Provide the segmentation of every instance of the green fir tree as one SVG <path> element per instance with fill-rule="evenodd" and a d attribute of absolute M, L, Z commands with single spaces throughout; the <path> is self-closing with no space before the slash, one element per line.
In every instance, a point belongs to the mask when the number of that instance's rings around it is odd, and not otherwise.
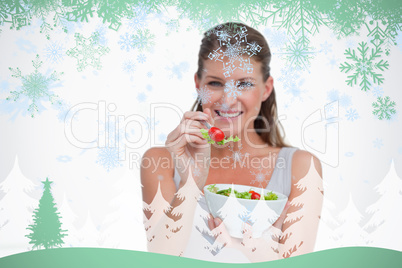
<path fill-rule="evenodd" d="M 34 210 L 34 223 L 30 225 L 26 228 L 33 232 L 25 236 L 30 239 L 30 244 L 34 244 L 32 249 L 38 249 L 42 246 L 46 249 L 56 247 L 60 247 L 64 243 L 62 238 L 68 234 L 62 234 L 68 230 L 61 230 L 61 225 L 60 218 L 61 218 L 58 214 L 55 202 L 50 190 L 52 181 L 49 181 L 47 177 L 46 180 L 41 182 L 44 184 L 44 191 L 42 196 L 39 202 L 39 207 Z"/>

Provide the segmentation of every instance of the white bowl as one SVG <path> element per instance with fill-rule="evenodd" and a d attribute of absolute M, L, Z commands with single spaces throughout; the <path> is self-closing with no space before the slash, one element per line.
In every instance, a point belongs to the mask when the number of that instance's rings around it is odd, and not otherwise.
<path fill-rule="evenodd" d="M 244 228 L 246 222 L 252 226 L 252 233 L 254 238 L 261 237 L 263 232 L 265 231 L 278 219 L 284 208 L 288 199 L 287 195 L 273 191 L 272 192 L 278 195 L 278 200 L 257 200 L 243 199 L 234 197 L 230 197 L 219 194 L 212 193 L 207 188 L 211 185 L 206 185 L 204 188 L 204 193 L 208 207 L 214 218 L 219 217 L 223 222 L 227 230 L 232 237 L 241 238 L 243 237 L 242 231 Z M 229 184 L 216 184 L 215 186 L 220 190 L 231 188 L 239 192 L 249 191 L 252 190 L 260 194 L 262 189 L 265 196 L 270 190 L 258 188 L 245 185 Z"/>

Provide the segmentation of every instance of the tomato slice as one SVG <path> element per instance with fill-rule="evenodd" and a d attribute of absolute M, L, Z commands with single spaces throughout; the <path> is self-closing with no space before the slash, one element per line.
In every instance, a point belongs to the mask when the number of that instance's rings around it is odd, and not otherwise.
<path fill-rule="evenodd" d="M 208 133 L 212 140 L 217 141 L 215 142 L 219 142 L 222 141 L 225 137 L 225 136 L 222 130 L 218 128 L 214 127 L 211 127 L 208 132 Z"/>

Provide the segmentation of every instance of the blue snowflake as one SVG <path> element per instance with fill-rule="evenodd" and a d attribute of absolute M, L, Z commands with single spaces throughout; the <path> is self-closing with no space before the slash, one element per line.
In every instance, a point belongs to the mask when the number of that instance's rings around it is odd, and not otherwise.
<path fill-rule="evenodd" d="M 341 106 L 345 108 L 349 107 L 352 103 L 351 102 L 351 97 L 345 94 L 340 95 L 339 91 L 335 89 L 333 89 L 327 93 L 327 97 L 331 102 L 334 101 L 338 101 L 340 105 Z"/>
<path fill-rule="evenodd" d="M 158 137 L 159 140 L 162 141 L 166 141 L 167 135 L 163 133 L 160 133 Z"/>
<path fill-rule="evenodd" d="M 63 58 L 64 54 L 64 48 L 62 44 L 58 42 L 52 42 L 44 49 L 44 53 L 47 59 L 48 60 L 52 63 L 56 64 L 61 62 Z"/>
<path fill-rule="evenodd" d="M 377 97 L 382 97 L 384 93 L 384 91 L 382 87 L 378 86 L 374 86 L 372 90 L 371 90 L 374 97 L 379 98 Z"/>
<path fill-rule="evenodd" d="M 328 43 L 328 41 L 326 41 L 322 44 L 320 44 L 321 50 L 320 48 L 320 52 L 324 53 L 326 55 L 330 52 L 332 52 L 332 44 Z"/>
<path fill-rule="evenodd" d="M 67 155 L 59 155 L 56 159 L 57 161 L 65 163 L 70 162 L 72 159 L 72 157 Z"/>
<path fill-rule="evenodd" d="M 356 110 L 356 109 L 351 108 L 347 110 L 346 113 L 347 120 L 352 121 L 352 122 L 357 119 L 359 118 L 359 116 Z"/>
<path fill-rule="evenodd" d="M 146 27 L 148 23 L 147 20 L 147 14 L 144 12 L 139 11 L 138 13 L 137 11 L 133 17 L 129 19 L 128 25 L 131 31 L 136 31 L 138 30 Z"/>
<path fill-rule="evenodd" d="M 147 72 L 147 77 L 150 78 L 154 75 L 153 74 L 150 70 L 150 72 Z"/>
<path fill-rule="evenodd" d="M 154 130 L 156 125 L 160 124 L 159 123 L 159 120 L 157 121 L 156 122 L 154 117 L 152 118 L 151 119 L 148 115 L 146 118 L 147 124 L 146 123 L 147 129 L 148 130 Z"/>
<path fill-rule="evenodd" d="M 281 75 L 278 80 L 282 82 L 282 85 L 286 93 L 291 94 L 294 98 L 301 99 L 303 95 L 302 85 L 304 84 L 304 78 L 300 75 L 300 71 L 292 67 L 288 67 L 287 69 L 283 68 L 282 70 L 281 68 Z"/>
<path fill-rule="evenodd" d="M 144 63 L 146 60 L 146 56 L 143 54 L 139 54 L 137 57 L 137 61 L 140 63 Z"/>
<path fill-rule="evenodd" d="M 170 74 L 169 78 L 173 78 L 175 76 L 179 79 L 181 80 L 184 72 L 187 72 L 189 68 L 189 66 L 188 62 L 181 62 L 181 63 L 173 65 L 171 68 L 166 68 L 169 72 L 170 70 Z"/>
<path fill-rule="evenodd" d="M 119 155 L 119 151 L 118 147 L 106 147 L 102 148 L 99 148 L 96 163 L 100 164 L 103 167 L 109 172 L 111 170 L 118 167 L 122 166 L 122 162 L 120 160 Z"/>
<path fill-rule="evenodd" d="M 123 64 L 123 69 L 125 72 L 129 74 L 133 74 L 135 70 L 135 63 L 131 60 L 126 60 Z"/>
<path fill-rule="evenodd" d="M 263 32 L 269 42 L 269 46 L 272 47 L 280 48 L 284 46 L 288 39 L 286 33 L 277 29 L 273 30 L 270 28 L 268 28 L 263 31 Z"/>
<path fill-rule="evenodd" d="M 24 51 L 28 53 L 35 53 L 37 51 L 37 47 L 31 42 L 28 40 L 22 39 L 24 38 L 20 38 L 15 42 L 19 49 L 20 50 Z"/>
<path fill-rule="evenodd" d="M 330 60 L 329 58 L 328 65 L 330 65 L 331 69 L 335 68 L 333 67 L 338 67 L 340 60 L 340 59 L 335 58 L 331 58 Z"/>
<path fill-rule="evenodd" d="M 376 148 L 380 149 L 383 145 L 383 143 L 382 139 L 378 138 L 376 138 L 373 142 L 373 146 Z"/>
<path fill-rule="evenodd" d="M 120 40 L 118 42 L 119 45 L 122 50 L 126 50 L 128 52 L 133 48 L 133 44 L 131 36 L 130 37 L 129 33 L 125 33 L 124 35 L 120 35 Z"/>
<path fill-rule="evenodd" d="M 153 88 L 152 85 L 148 84 L 146 87 L 147 91 L 152 91 Z"/>
<path fill-rule="evenodd" d="M 137 100 L 140 102 L 145 102 L 145 101 L 147 97 L 147 95 L 143 92 L 139 93 L 137 96 Z"/>
<path fill-rule="evenodd" d="M 63 101 L 61 101 L 58 106 L 57 104 L 56 107 L 58 111 L 57 117 L 60 122 L 64 122 L 66 117 L 66 116 L 70 110 L 72 106 L 71 104 L 66 103 Z M 73 120 L 77 120 L 78 118 L 79 117 L 75 116 L 74 115 Z"/>
<path fill-rule="evenodd" d="M 97 40 L 100 45 L 105 46 L 107 45 L 107 41 L 106 36 L 107 29 L 105 25 L 103 24 L 99 24 L 101 25 L 98 25 L 95 31 L 98 35 L 98 40 Z"/>

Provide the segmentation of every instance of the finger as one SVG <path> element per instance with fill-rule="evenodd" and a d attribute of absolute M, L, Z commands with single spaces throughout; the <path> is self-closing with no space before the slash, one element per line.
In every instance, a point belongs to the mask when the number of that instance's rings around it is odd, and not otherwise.
<path fill-rule="evenodd" d="M 198 121 L 187 119 L 189 120 L 187 120 L 183 122 L 170 133 L 169 134 L 165 143 L 165 145 L 169 144 L 174 142 L 184 134 L 188 134 L 195 135 L 205 140 L 200 130 L 205 126 Z"/>
<path fill-rule="evenodd" d="M 210 108 L 206 108 L 202 111 L 208 116 L 208 122 L 213 126 L 215 122 L 215 121 L 213 117 L 212 112 Z"/>
<path fill-rule="evenodd" d="M 170 146 L 170 144 L 173 144 L 179 148 L 186 146 L 187 144 L 204 145 L 208 144 L 208 142 L 207 140 L 196 135 L 184 133 L 175 140 L 170 143 L 169 143 L 165 146 Z"/>
<path fill-rule="evenodd" d="M 184 113 L 182 118 L 181 121 L 182 122 L 189 119 L 196 120 L 208 120 L 208 115 L 203 112 L 199 111 L 188 111 Z"/>

